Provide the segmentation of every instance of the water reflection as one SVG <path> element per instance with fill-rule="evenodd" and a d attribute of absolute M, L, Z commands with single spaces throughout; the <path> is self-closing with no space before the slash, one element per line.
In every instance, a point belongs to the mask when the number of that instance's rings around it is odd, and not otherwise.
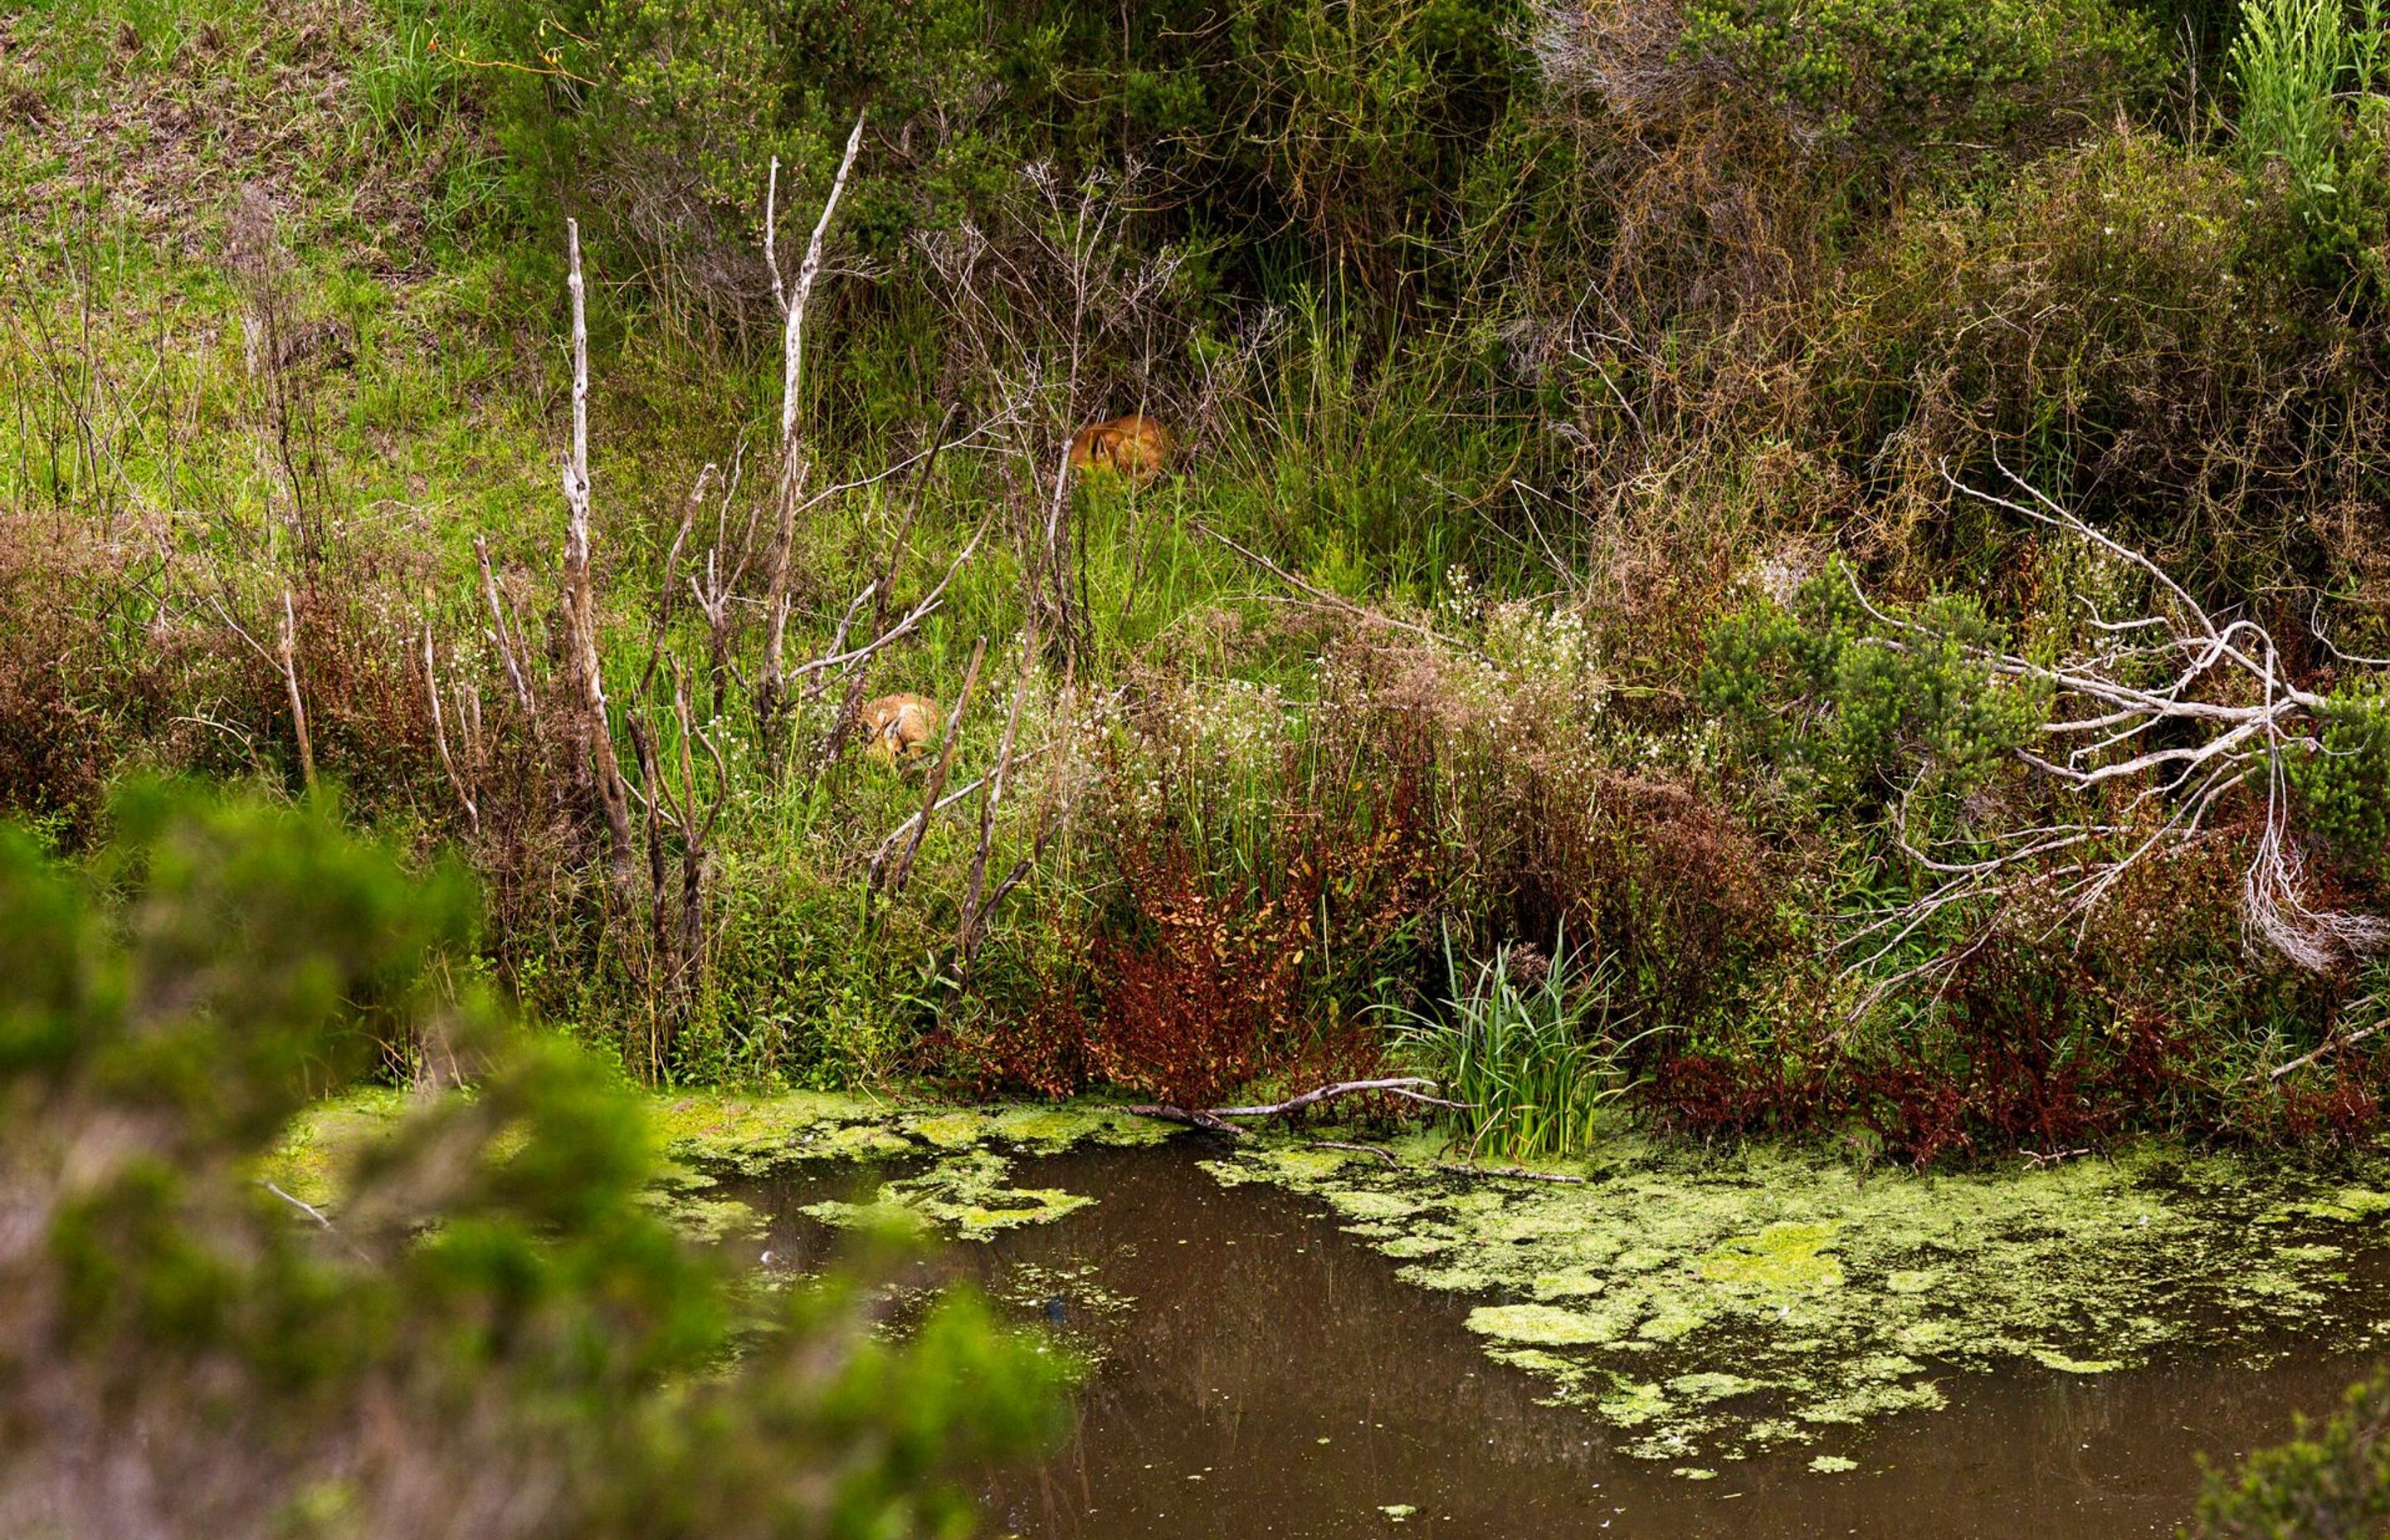
<path fill-rule="evenodd" d="M 1085 1152 L 1023 1164 L 1018 1181 L 1100 1195 L 1101 1202 L 1058 1224 L 1018 1230 L 947 1261 L 983 1270 L 996 1291 L 1019 1294 L 1026 1315 L 1052 1314 L 1098 1356 L 1065 1450 L 992 1495 L 1000 1524 L 1022 1535 L 1073 1540 L 1193 1535 L 1505 1537 L 1878 1536 L 1914 1540 L 2171 1534 L 2187 1511 L 2202 1451 L 2222 1460 L 2286 1433 L 2292 1409 L 2326 1410 L 2366 1364 L 2308 1344 L 2290 1347 L 2268 1367 L 2199 1360 L 2088 1379 L 2023 1367 L 2006 1376 L 1944 1376 L 1948 1409 L 1902 1418 L 1769 1458 L 1721 1463 L 1703 1481 L 1613 1452 L 1612 1431 L 1585 1409 L 1541 1405 L 1542 1381 L 1487 1359 L 1461 1323 L 1472 1302 L 1398 1283 L 1391 1263 L 1341 1232 L 1310 1202 L 1262 1186 L 1221 1187 L 1197 1166 L 1192 1149 Z M 784 1215 L 839 1184 L 862 1196 L 886 1171 L 810 1177 L 758 1198 Z M 767 1241 L 779 1256 L 818 1256 L 826 1239 L 810 1222 L 790 1219 Z M 1844 1473 L 1811 1470 L 1820 1453 L 1857 1462 Z"/>

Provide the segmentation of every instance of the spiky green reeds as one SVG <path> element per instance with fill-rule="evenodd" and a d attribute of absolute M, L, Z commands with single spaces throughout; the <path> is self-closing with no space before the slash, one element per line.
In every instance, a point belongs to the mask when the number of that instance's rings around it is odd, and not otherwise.
<path fill-rule="evenodd" d="M 1471 1159 L 1490 1153 L 1513 1160 L 1547 1159 L 1580 1150 L 1594 1142 L 1600 1106 L 1623 1093 L 1628 1083 L 1625 1056 L 1634 1038 L 1621 1038 L 1612 999 L 1616 981 L 1613 963 L 1567 949 L 1564 936 L 1548 965 L 1529 948 L 1506 943 L 1483 962 L 1440 1016 L 1391 1007 L 1396 1055 L 1440 1082 L 1446 1096 L 1469 1107 L 1458 1116 Z M 1460 983 L 1447 934 L 1446 948 L 1448 975 Z"/>

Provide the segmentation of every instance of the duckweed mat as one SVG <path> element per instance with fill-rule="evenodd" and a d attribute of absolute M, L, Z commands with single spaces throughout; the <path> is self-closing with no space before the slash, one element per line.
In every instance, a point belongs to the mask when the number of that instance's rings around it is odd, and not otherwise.
<path fill-rule="evenodd" d="M 2390 1198 L 2372 1183 L 2258 1174 L 2236 1162 L 2153 1149 L 2028 1170 L 1966 1175 L 1869 1174 L 1832 1161 L 1765 1149 L 1700 1159 L 1625 1136 L 1561 1184 L 1434 1170 L 1434 1145 L 1423 1136 L 1390 1147 L 1405 1163 L 1286 1137 L 1253 1141 L 1205 1163 L 1222 1183 L 1265 1182 L 1317 1198 L 1414 1285 L 1480 1299 L 1466 1319 L 1492 1356 L 1544 1378 L 1555 1401 L 1584 1405 L 1617 1431 L 1627 1452 L 1652 1460 L 1728 1459 L 1818 1442 L 1889 1413 L 1941 1406 L 1950 1376 L 2022 1364 L 2077 1376 L 2139 1365 L 2176 1348 L 2219 1345 L 2261 1357 L 2294 1329 L 2362 1346 L 2389 1327 L 2390 1293 L 2351 1282 L 2351 1249 L 2369 1246 Z"/>

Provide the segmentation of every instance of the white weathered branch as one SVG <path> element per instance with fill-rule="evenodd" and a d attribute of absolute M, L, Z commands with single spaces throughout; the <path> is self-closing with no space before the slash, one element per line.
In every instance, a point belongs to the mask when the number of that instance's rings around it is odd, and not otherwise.
<path fill-rule="evenodd" d="M 2390 920 L 2319 908 L 2308 902 L 2305 861 L 2292 825 L 2289 757 L 2320 749 L 2318 726 L 2328 699 L 2290 682 L 2272 635 L 2254 619 L 2213 615 L 2155 562 L 2093 527 L 2011 474 L 2025 501 L 1979 491 L 1944 470 L 1955 490 L 2087 541 L 2150 578 L 2161 613 L 2120 621 L 2092 615 L 2100 645 L 2050 660 L 1961 641 L 1922 622 L 1888 615 L 1850 580 L 1858 603 L 1882 630 L 1875 644 L 1899 651 L 1928 644 L 1954 648 L 1996 679 L 2049 691 L 2052 712 L 2036 732 L 2047 750 L 2017 749 L 2016 759 L 2057 789 L 2108 799 L 2105 819 L 2056 823 L 1950 841 L 1965 853 L 1946 856 L 1911 837 L 1908 797 L 1903 797 L 1894 832 L 1901 851 L 1919 866 L 1945 879 L 1920 897 L 1872 913 L 1842 944 L 1865 953 L 1846 968 L 1846 977 L 1865 977 L 1952 909 L 1990 909 L 1992 924 L 2009 905 L 2030 900 L 2052 928 L 2081 926 L 2135 866 L 2202 837 L 2217 806 L 2237 790 L 2263 793 L 2258 839 L 2240 888 L 2246 936 L 2310 972 L 2390 947 Z M 1942 955 L 1872 983 L 1858 1007 L 1862 1012 L 1895 986 L 1947 971 L 1957 959 Z M 2157 665 L 2168 675 L 2162 686 L 2130 684 L 2124 672 Z M 2163 809 L 2153 827 L 2144 809 Z"/>
<path fill-rule="evenodd" d="M 777 159 L 774 159 L 765 234 L 767 266 L 771 267 L 774 291 L 784 311 L 783 388 L 781 435 L 784 447 L 793 442 L 801 376 L 803 318 L 822 263 L 827 234 L 859 151 L 865 125 L 865 114 L 859 111 L 848 138 L 839 168 L 810 237 L 792 294 L 784 293 L 781 276 L 773 251 L 774 199 L 777 188 Z"/>

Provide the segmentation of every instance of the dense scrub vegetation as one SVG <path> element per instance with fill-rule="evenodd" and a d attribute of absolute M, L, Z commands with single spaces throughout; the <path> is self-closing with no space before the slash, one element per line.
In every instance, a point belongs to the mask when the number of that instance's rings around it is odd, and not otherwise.
<path fill-rule="evenodd" d="M 1837 1133 L 1902 1161 L 2092 1146 L 2140 1128 L 2260 1140 L 2349 1136 L 2378 1123 L 2390 1036 L 2377 1036 L 2390 756 L 2377 663 L 2390 631 L 2390 360 L 2384 18 L 2360 0 L 2054 0 L 1791 6 L 1769 0 L 1242 0 L 1115 8 L 926 0 L 651 0 L 526 9 L 460 0 L 58 0 L 0 23 L 1 304 L 0 801 L 79 857 L 119 840 L 106 788 L 136 767 L 342 789 L 346 815 L 421 855 L 454 849 L 482 879 L 484 962 L 542 1016 L 653 1082 L 936 1080 L 1043 1094 L 1099 1084 L 1182 1102 L 1516 1041 L 1486 1084 L 1561 1086 L 1518 1126 L 1577 1127 L 1597 1098 L 1692 1133 Z M 1151 486 L 1062 466 L 1073 429 L 1135 410 L 1168 424 L 1182 452 Z M 854 706 L 899 689 L 942 703 L 932 751 L 892 766 L 856 751 Z M 586 316 L 586 478 L 575 473 L 575 320 Z"/>
<path fill-rule="evenodd" d="M 330 815 L 136 783 L 110 809 L 114 838 L 83 873 L 49 862 L 19 829 L 0 830 L 0 1528 L 43 1535 L 759 1535 L 842 1537 L 960 1534 L 972 1527 L 971 1487 L 993 1462 L 1029 1453 L 1053 1430 L 1057 1357 L 996 1325 L 975 1295 L 943 1297 L 899 1343 L 874 1330 L 890 1308 L 848 1276 L 791 1287 L 750 1277 L 681 1236 L 646 1199 L 656 1168 L 647 1117 L 607 1066 L 562 1042 L 512 1032 L 469 972 L 474 892 L 453 867 L 417 877 Z M 274 1181 L 266 1161 L 296 1110 L 404 1038 L 474 1084 L 423 1097 L 344 1180 L 337 1222 Z"/>

